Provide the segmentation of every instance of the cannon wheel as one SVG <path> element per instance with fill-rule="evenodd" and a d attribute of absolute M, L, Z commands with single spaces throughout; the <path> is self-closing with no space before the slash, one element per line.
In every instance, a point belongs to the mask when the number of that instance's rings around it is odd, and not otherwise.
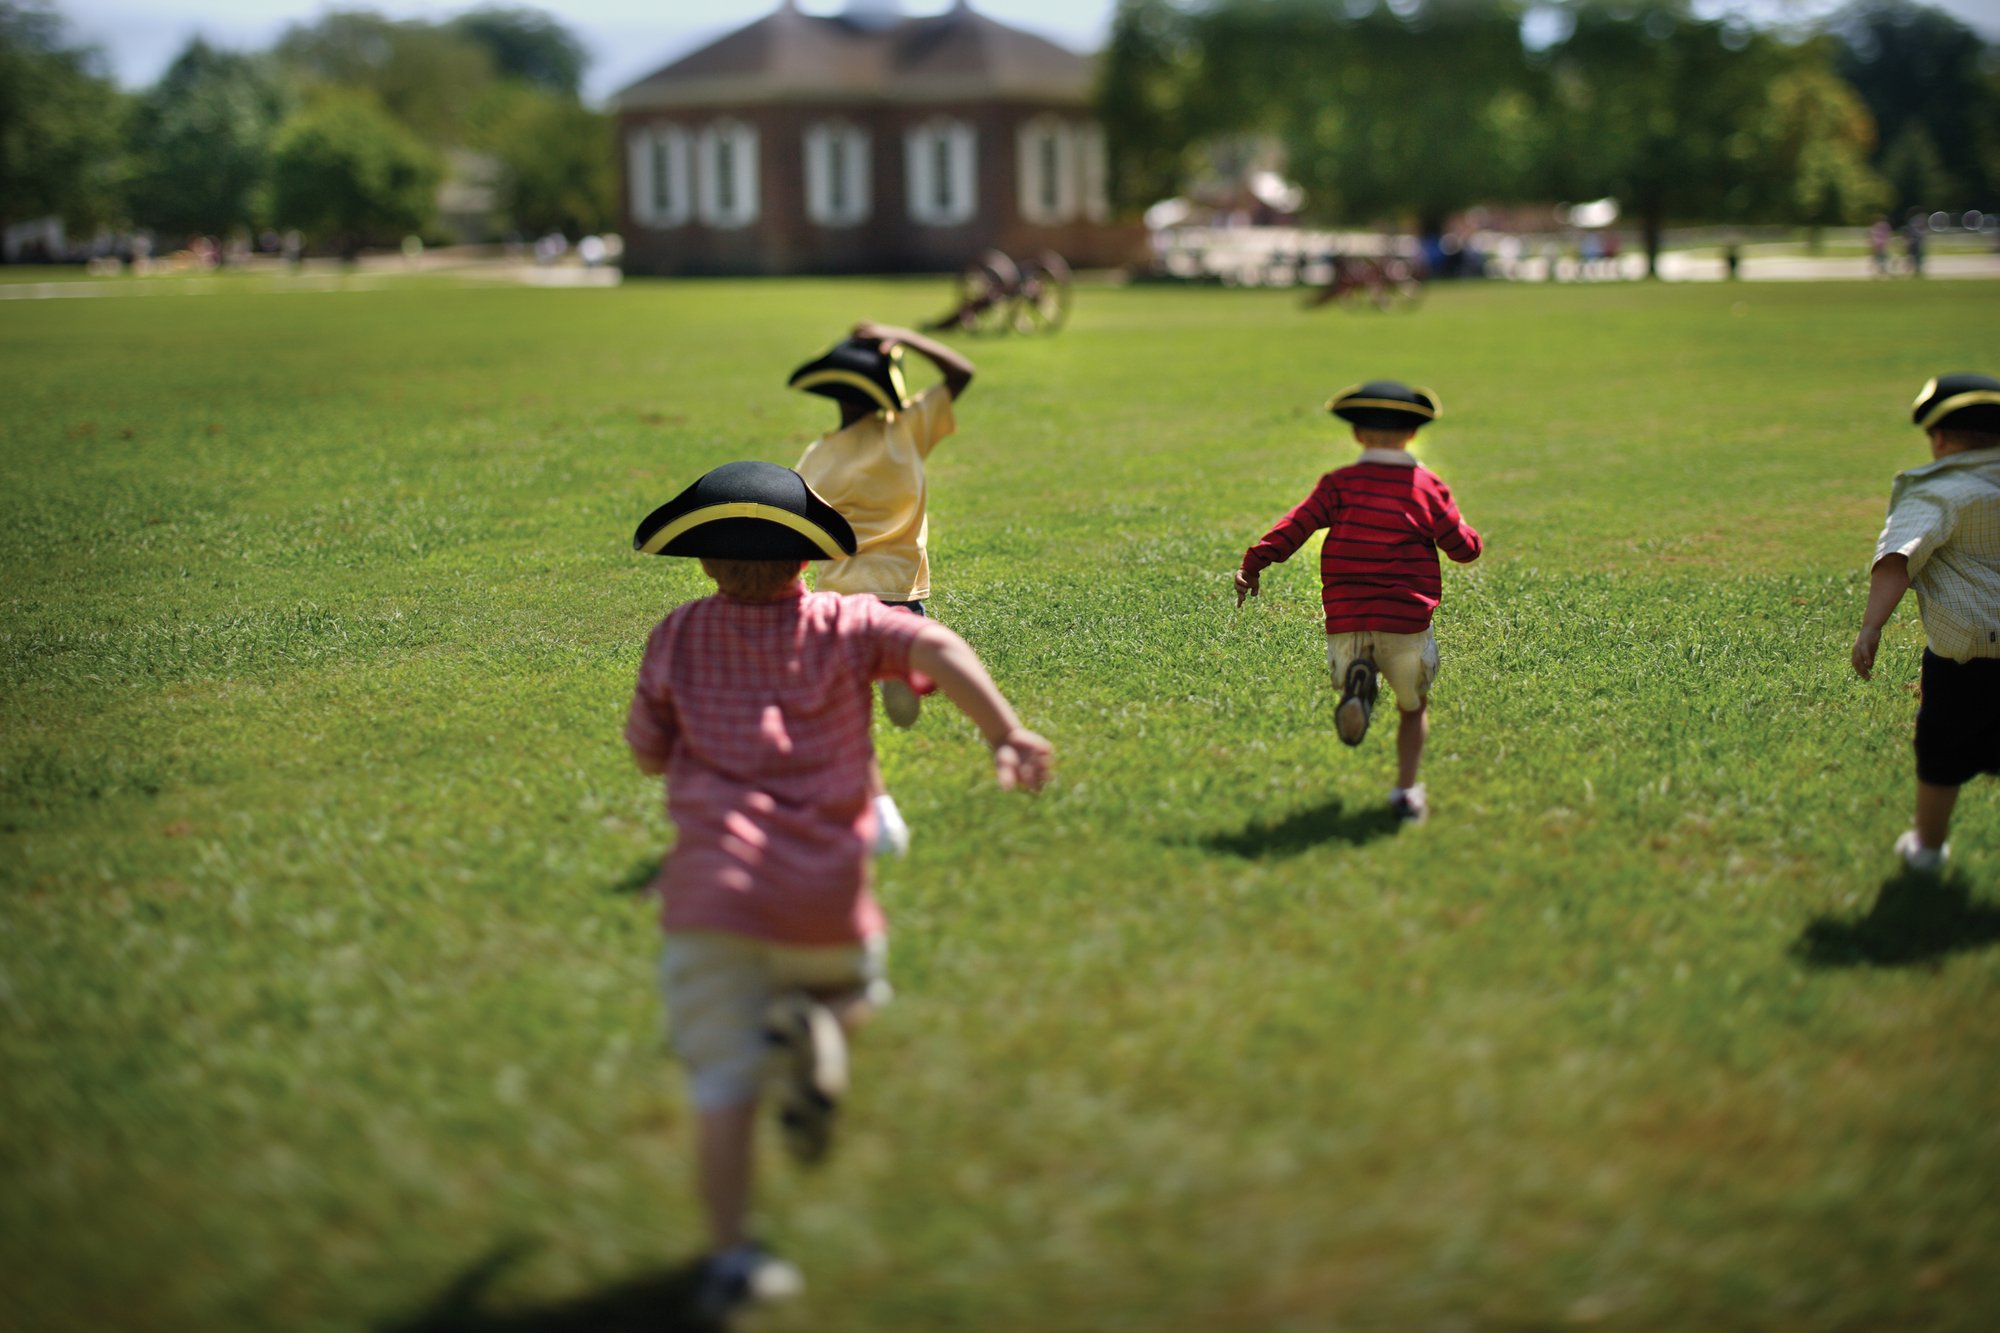
<path fill-rule="evenodd" d="M 1010 306 L 1021 281 L 1019 269 L 1007 255 L 997 250 L 989 250 L 982 253 L 960 273 L 957 284 L 960 327 L 969 332 L 982 333 L 1004 332 L 1009 324 Z"/>
<path fill-rule="evenodd" d="M 1016 330 L 1024 334 L 1052 332 L 1061 328 L 1067 317 L 1071 299 L 1072 274 L 1068 265 L 1059 254 L 1045 249 L 1027 262 L 1013 310 L 1013 324 Z"/>

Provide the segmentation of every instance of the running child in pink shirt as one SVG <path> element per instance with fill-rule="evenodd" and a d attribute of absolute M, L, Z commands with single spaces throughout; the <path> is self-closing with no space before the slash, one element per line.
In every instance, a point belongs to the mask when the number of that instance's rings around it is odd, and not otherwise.
<path fill-rule="evenodd" d="M 807 1163 L 824 1157 L 847 1078 L 846 1040 L 887 997 L 884 917 L 869 888 L 876 815 L 870 799 L 872 685 L 882 679 L 936 687 L 973 720 L 992 749 L 1000 787 L 1037 790 L 1048 778 L 1052 748 L 1020 721 L 969 646 L 949 629 L 863 594 L 808 593 L 799 580 L 807 561 L 854 554 L 854 530 L 795 473 L 774 464 L 741 461 L 708 473 L 640 524 L 633 543 L 643 553 L 698 557 L 718 592 L 675 609 L 650 632 L 624 734 L 642 771 L 665 774 L 668 810 L 678 834 L 656 881 L 666 939 L 660 974 L 675 1052 L 688 1070 L 697 1117 L 697 1178 L 711 1241 L 698 1296 L 706 1314 L 719 1319 L 754 1301 L 792 1294 L 803 1285 L 797 1270 L 752 1241 L 746 1232 L 756 1111 L 767 1072 L 779 1074 L 781 1123 L 794 1156 Z"/>

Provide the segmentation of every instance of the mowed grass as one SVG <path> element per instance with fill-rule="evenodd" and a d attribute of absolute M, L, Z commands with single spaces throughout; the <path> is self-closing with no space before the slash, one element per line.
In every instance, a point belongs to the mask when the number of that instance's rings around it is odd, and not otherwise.
<path fill-rule="evenodd" d="M 971 728 L 943 706 L 877 744 L 916 838 L 910 858 L 880 867 L 900 998 L 866 1036 L 839 1157 L 812 1177 L 767 1154 L 759 1227 L 808 1272 L 809 1300 L 762 1322 L 771 1330 L 1986 1329 L 2000 1305 L 2000 792 L 1969 789 L 1942 887 L 1895 878 L 1887 846 L 1908 818 L 1916 614 L 1900 613 L 1872 685 L 1845 665 L 1891 473 L 1925 457 L 1905 405 L 1932 373 L 1993 366 L 1988 284 L 1442 289 L 1411 316 L 1302 313 L 1283 293 L 1086 289 L 1061 336 L 966 343 L 982 371 L 931 471 L 936 614 L 968 637 L 1060 759 L 1059 781 L 1036 799 L 999 794 Z M 941 307 L 942 282 L 632 283 L 617 291 L 400 290 L 16 303 L 0 323 L 0 1234 L 0 1329 L 38 1330 L 671 1329 L 701 1235 L 689 1175 L 690 1110 L 658 1040 L 653 909 L 641 890 L 669 836 L 656 784 L 632 772 L 619 735 L 640 643 L 664 609 L 705 591 L 695 566 L 630 553 L 635 521 L 709 466 L 744 456 L 791 462 L 832 410 L 782 388 L 785 374 L 860 316 L 910 322 Z M 1351 753 L 1332 740 L 1314 562 L 1301 554 L 1238 611 L 1228 589 L 1241 550 L 1353 448 L 1319 405 L 1344 384 L 1386 374 L 1435 387 L 1448 413 L 1422 444 L 1490 545 L 1479 565 L 1447 570 L 1425 827 L 1396 831 L 1382 813 L 1394 763 L 1388 727 Z"/>

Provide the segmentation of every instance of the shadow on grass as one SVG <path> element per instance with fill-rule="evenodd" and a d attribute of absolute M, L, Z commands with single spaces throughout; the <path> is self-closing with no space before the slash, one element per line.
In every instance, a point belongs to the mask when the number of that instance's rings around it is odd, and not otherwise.
<path fill-rule="evenodd" d="M 506 1245 L 474 1263 L 425 1310 L 406 1320 L 380 1325 L 376 1333 L 709 1333 L 719 1327 L 697 1314 L 694 1303 L 700 1262 L 628 1279 L 594 1293 L 551 1304 L 501 1311 L 484 1309 L 484 1292 L 533 1248 L 526 1244 Z"/>
<path fill-rule="evenodd" d="M 1327 842 L 1341 842 L 1358 846 L 1396 832 L 1401 822 L 1385 805 L 1349 812 L 1337 797 L 1314 807 L 1289 814 L 1276 821 L 1256 820 L 1235 831 L 1203 835 L 1193 840 L 1208 850 L 1250 859 L 1295 856 Z"/>
<path fill-rule="evenodd" d="M 1972 902 L 1966 885 L 1906 872 L 1884 882 L 1872 907 L 1863 915 L 1851 918 L 1822 916 L 1809 923 L 1791 950 L 1795 956 L 1811 967 L 1894 967 L 1924 964 L 1952 954 L 2000 944 L 2000 909 Z"/>
<path fill-rule="evenodd" d="M 660 860 L 656 857 L 649 857 L 636 862 L 628 872 L 610 884 L 607 891 L 617 895 L 639 895 L 647 891 L 660 870 Z"/>

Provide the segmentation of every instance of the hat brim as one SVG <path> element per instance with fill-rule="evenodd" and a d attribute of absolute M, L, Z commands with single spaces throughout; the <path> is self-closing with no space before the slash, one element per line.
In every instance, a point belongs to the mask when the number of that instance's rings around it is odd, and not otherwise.
<path fill-rule="evenodd" d="M 1375 396 L 1362 393 L 1363 386 L 1355 386 L 1336 395 L 1327 402 L 1326 411 L 1363 429 L 1415 430 L 1437 419 L 1442 408 L 1435 395 L 1421 388 L 1412 389 L 1418 400 Z"/>
<path fill-rule="evenodd" d="M 644 554 L 744 559 L 839 559 L 855 553 L 850 528 L 846 547 L 826 525 L 777 507 L 754 502 L 728 502 L 706 506 L 663 519 L 664 505 L 640 525 L 640 536 L 635 537 L 635 549 Z M 648 534 L 646 529 L 657 521 L 657 527 Z"/>

